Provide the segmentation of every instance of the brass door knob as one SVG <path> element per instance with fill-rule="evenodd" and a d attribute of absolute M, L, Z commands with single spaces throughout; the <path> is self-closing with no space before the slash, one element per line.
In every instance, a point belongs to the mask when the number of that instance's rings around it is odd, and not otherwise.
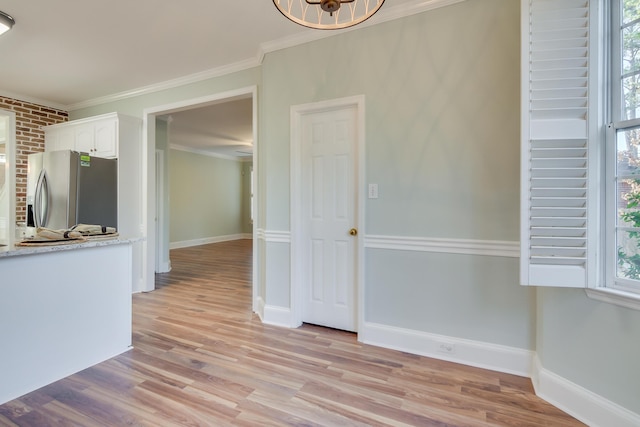
<path fill-rule="evenodd" d="M 350 228 L 349 234 L 352 236 L 356 236 L 358 234 L 358 230 L 356 228 L 352 228 L 351 230 Z"/>

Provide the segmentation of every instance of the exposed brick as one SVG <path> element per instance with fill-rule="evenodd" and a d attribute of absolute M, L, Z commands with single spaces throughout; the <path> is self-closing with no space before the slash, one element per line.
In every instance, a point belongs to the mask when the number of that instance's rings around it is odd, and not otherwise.
<path fill-rule="evenodd" d="M 44 132 L 41 127 L 68 121 L 68 112 L 15 99 L 0 96 L 0 108 L 11 111 L 16 112 L 16 220 L 24 223 L 26 216 L 26 188 L 27 158 L 28 154 L 44 151 Z"/>

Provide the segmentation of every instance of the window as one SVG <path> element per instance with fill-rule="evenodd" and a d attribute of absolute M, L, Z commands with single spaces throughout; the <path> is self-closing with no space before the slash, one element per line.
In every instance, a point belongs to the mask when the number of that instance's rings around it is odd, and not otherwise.
<path fill-rule="evenodd" d="M 521 259 L 521 285 L 585 288 L 590 296 L 640 310 L 640 0 L 522 0 L 522 40 Z"/>
<path fill-rule="evenodd" d="M 612 122 L 607 133 L 607 155 L 606 168 L 610 170 L 607 190 L 607 221 L 611 224 L 607 228 L 607 239 L 609 259 L 615 261 L 615 265 L 609 265 L 607 269 L 607 286 L 624 291 L 640 292 L 640 2 L 636 0 L 616 0 L 611 3 L 611 87 L 610 92 L 612 97 L 610 116 Z"/>

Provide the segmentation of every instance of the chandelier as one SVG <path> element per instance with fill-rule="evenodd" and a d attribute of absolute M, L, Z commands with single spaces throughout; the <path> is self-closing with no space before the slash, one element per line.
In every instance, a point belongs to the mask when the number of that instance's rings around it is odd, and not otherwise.
<path fill-rule="evenodd" d="M 0 34 L 2 34 L 5 32 L 10 30 L 13 26 L 15 24 L 15 20 L 9 15 L 1 11 L 0 12 Z"/>
<path fill-rule="evenodd" d="M 350 27 L 360 23 L 366 20 L 375 14 L 380 8 L 385 0 L 273 0 L 276 7 L 283 15 L 292 21 L 300 25 L 316 29 L 340 29 Z"/>

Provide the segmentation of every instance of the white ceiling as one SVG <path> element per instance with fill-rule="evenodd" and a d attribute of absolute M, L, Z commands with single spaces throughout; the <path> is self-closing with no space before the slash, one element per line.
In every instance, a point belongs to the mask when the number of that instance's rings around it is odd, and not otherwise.
<path fill-rule="evenodd" d="M 203 154 L 213 154 L 224 157 L 251 158 L 253 145 L 252 106 L 253 100 L 249 98 L 244 98 L 179 112 L 159 117 L 160 119 L 167 120 L 171 147 L 175 149 L 190 151 Z"/>
<path fill-rule="evenodd" d="M 259 64 L 263 52 L 336 33 L 309 29 L 293 23 L 280 14 L 271 0 L 232 1 L 226 0 L 188 0 L 178 1 L 138 0 L 21 0 L 0 0 L 0 10 L 14 17 L 16 21 L 14 28 L 0 37 L 0 95 L 7 96 L 69 110 L 97 103 L 101 100 L 120 98 L 159 87 L 197 79 Z M 206 111 L 193 110 L 176 114 L 171 124 L 178 130 L 190 125 L 195 138 L 187 138 L 188 132 L 183 130 L 180 145 L 206 149 L 205 135 L 211 137 L 209 145 L 219 141 L 237 141 L 244 144 L 250 141 L 246 125 L 252 125 L 250 120 L 230 120 L 231 112 L 222 112 L 224 104 L 219 104 Z M 451 3 L 461 0 L 387 0 L 379 13 L 363 25 L 369 25 L 431 8 L 430 4 Z M 247 114 L 247 109 L 235 104 L 227 106 L 238 114 Z M 216 128 L 205 129 L 203 123 L 216 124 Z"/>

